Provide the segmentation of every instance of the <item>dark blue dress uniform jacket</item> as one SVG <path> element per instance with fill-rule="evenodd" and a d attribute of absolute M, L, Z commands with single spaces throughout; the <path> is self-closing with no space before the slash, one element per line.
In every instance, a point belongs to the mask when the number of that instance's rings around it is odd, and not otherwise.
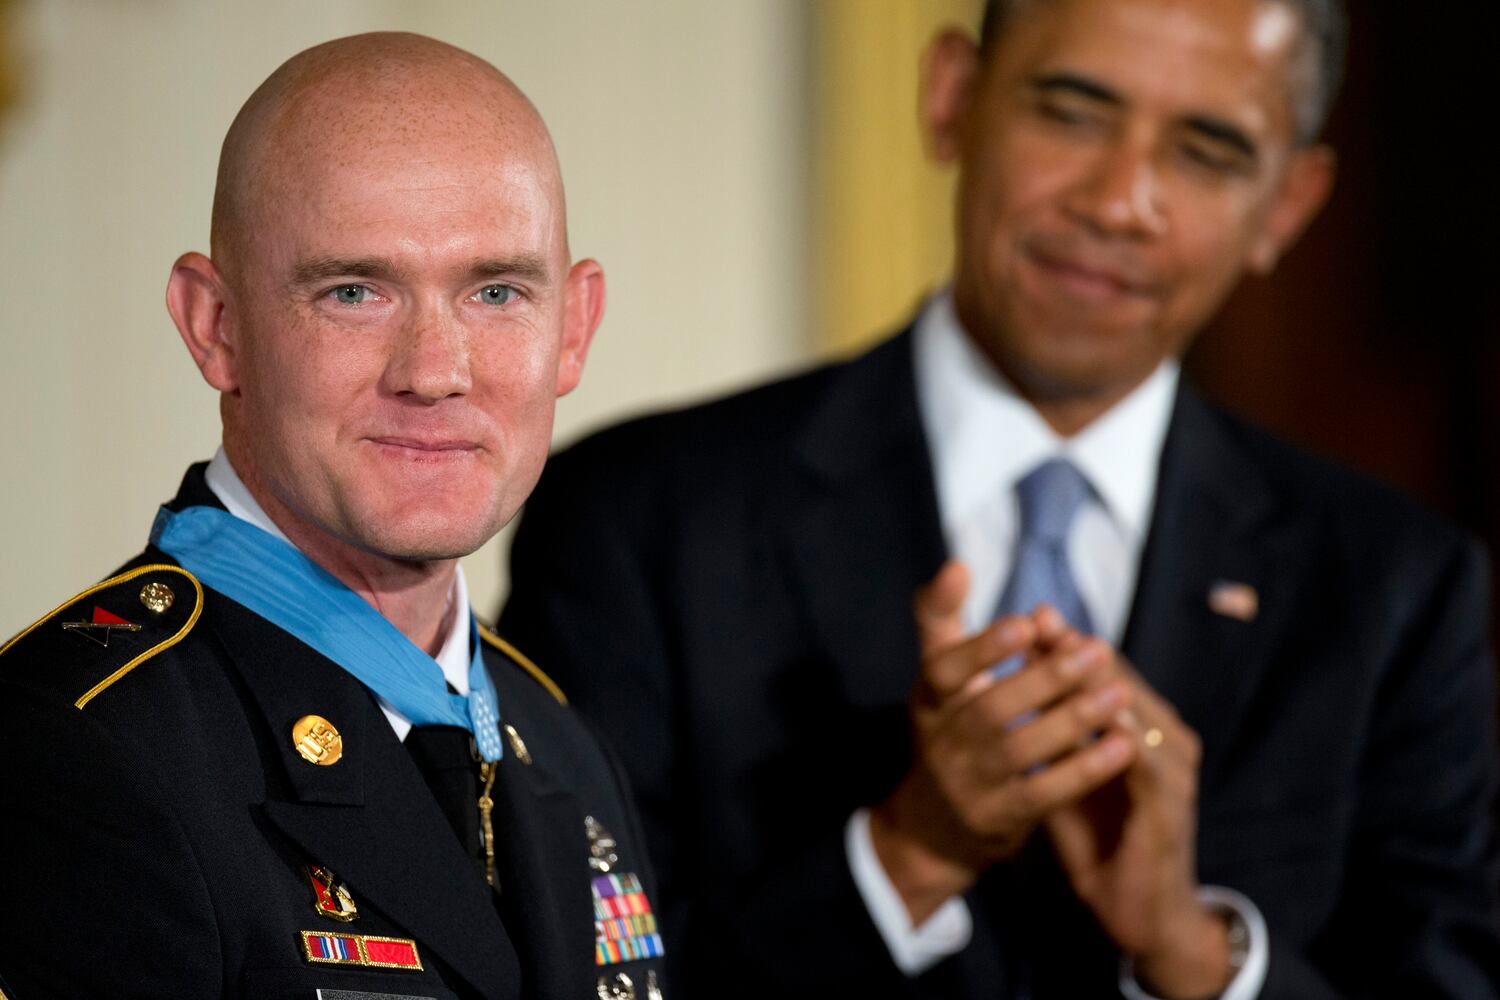
<path fill-rule="evenodd" d="M 844 855 L 842 828 L 852 810 L 887 795 L 910 761 L 905 704 L 918 664 L 911 598 L 946 558 L 926 441 L 917 411 L 909 334 L 855 359 L 728 399 L 610 429 L 551 460 L 512 548 L 513 592 L 500 624 L 566 686 L 578 707 L 635 745 L 629 761 L 667 909 L 667 954 L 690 978 L 675 985 L 714 995 L 1089 999 L 1117 996 L 1118 957 L 1042 850 L 991 871 L 968 899 L 977 924 L 971 946 L 910 983 L 894 967 L 856 892 Z M 1197 860 L 1200 879 L 1245 891 L 1266 915 L 1272 940 L 1264 1000 L 1363 997 L 1485 999 L 1500 996 L 1492 806 L 1496 774 L 1484 559 L 1472 542 L 1391 492 L 1301 453 L 1211 408 L 1185 386 L 1176 400 L 1123 652 L 1203 738 Z M 1259 612 L 1249 622 L 1213 613 L 1206 596 L 1218 580 L 1249 584 L 1259 592 Z"/>
<path fill-rule="evenodd" d="M 638 873 L 654 898 L 637 822 L 616 766 L 584 723 L 549 690 L 550 682 L 487 638 L 483 656 L 497 687 L 502 718 L 524 738 L 531 765 L 508 746 L 493 789 L 500 895 L 492 891 L 369 691 L 338 666 L 250 611 L 197 583 L 161 552 L 149 550 L 101 587 L 86 592 L 38 623 L 0 656 L 0 979 L 13 999 L 152 997 L 313 998 L 319 989 L 434 998 L 578 998 L 596 996 L 601 976 L 619 994 L 626 978 L 645 1000 L 648 975 L 660 987 L 656 960 L 597 967 L 587 815 L 617 840 L 618 871 Z M 411 938 L 424 966 L 421 972 L 311 964 L 303 957 L 301 931 Z M 343 758 L 331 767 L 311 765 L 292 748 L 291 727 L 309 713 L 329 719 L 343 736 Z M 348 888 L 360 917 L 344 925 L 316 914 L 305 865 L 328 867 Z M 143 629 L 111 632 L 107 648 L 60 627 L 64 621 L 91 620 L 96 607 Z M 175 504 L 214 503 L 198 467 L 191 471 Z M 145 609 L 138 595 L 152 581 L 169 587 L 176 600 L 160 614 Z M 100 686 L 81 709 L 74 703 Z"/>

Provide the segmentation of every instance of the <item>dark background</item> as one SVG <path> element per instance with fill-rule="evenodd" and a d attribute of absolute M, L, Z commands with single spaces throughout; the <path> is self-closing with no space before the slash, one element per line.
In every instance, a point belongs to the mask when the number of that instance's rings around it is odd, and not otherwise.
<path fill-rule="evenodd" d="M 1349 71 L 1326 135 L 1340 155 L 1334 198 L 1271 278 L 1247 281 L 1190 353 L 1186 367 L 1207 395 L 1282 435 L 1388 482 L 1463 525 L 1487 544 L 1494 570 L 1500 546 L 1500 350 L 1497 346 L 1496 191 L 1500 189 L 1493 134 L 1500 125 L 1494 69 L 1500 62 L 1493 13 L 1461 13 L 1456 4 L 1352 2 Z M 1500 639 L 1500 599 L 1496 599 L 1491 633 Z"/>

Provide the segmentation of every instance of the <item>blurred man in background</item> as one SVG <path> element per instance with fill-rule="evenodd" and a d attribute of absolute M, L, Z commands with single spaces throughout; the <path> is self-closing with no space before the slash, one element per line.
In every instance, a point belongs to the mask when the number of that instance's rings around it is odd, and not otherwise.
<path fill-rule="evenodd" d="M 862 357 L 706 406 L 637 421 L 591 438 L 553 460 L 516 537 L 504 627 L 534 650 L 621 749 L 639 796 L 663 885 L 669 947 L 692 988 L 717 995 L 899 995 L 973 998 L 1500 996 L 1491 811 L 1495 772 L 1483 561 L 1473 544 L 1394 494 L 1301 453 L 1210 407 L 1179 376 L 1177 359 L 1246 272 L 1268 273 L 1327 198 L 1334 158 L 1317 140 L 1341 72 L 1344 14 L 1332 0 L 994 0 L 979 42 L 946 32 L 929 49 L 921 109 L 935 156 L 959 164 L 956 272 L 909 328 Z"/>

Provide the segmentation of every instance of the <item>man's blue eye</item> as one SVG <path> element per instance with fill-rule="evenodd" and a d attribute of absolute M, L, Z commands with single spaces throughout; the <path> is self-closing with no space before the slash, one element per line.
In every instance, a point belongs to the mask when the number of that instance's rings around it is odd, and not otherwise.
<path fill-rule="evenodd" d="M 352 284 L 338 287 L 332 291 L 336 301 L 342 304 L 359 304 L 363 302 L 368 294 L 368 289 L 362 285 Z"/>
<path fill-rule="evenodd" d="M 515 290 L 509 286 L 500 284 L 485 286 L 479 293 L 480 301 L 486 304 L 495 305 L 503 305 L 509 302 L 516 294 Z"/>

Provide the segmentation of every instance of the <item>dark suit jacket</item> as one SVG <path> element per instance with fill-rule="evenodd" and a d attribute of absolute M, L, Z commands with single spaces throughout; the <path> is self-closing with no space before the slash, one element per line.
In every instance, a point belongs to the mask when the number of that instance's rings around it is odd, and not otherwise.
<path fill-rule="evenodd" d="M 498 901 L 368 690 L 344 670 L 250 611 L 197 583 L 161 552 L 149 549 L 112 580 L 71 600 L 0 654 L 0 970 L 17 1000 L 57 997 L 181 997 L 312 998 L 317 988 L 424 997 L 576 998 L 594 995 L 597 977 L 624 971 L 643 986 L 651 962 L 595 968 L 588 813 L 617 838 L 622 867 L 648 877 L 636 819 L 615 769 L 581 719 L 494 645 L 484 649 L 504 720 L 520 732 L 533 763 L 528 764 L 508 746 L 494 788 L 501 893 Z M 303 956 L 299 931 L 413 938 L 426 970 L 418 972 L 311 965 Z M 317 767 L 294 752 L 292 722 L 309 713 L 329 719 L 343 735 L 343 760 Z M 328 866 L 348 887 L 360 913 L 345 925 L 316 914 L 305 864 Z M 95 606 L 143 627 L 139 633 L 112 632 L 107 649 L 61 627 L 61 622 L 91 619 Z M 175 505 L 215 503 L 199 468 L 191 470 Z M 146 610 L 137 595 L 151 581 L 169 586 L 176 600 L 160 615 Z M 74 701 L 106 676 L 152 648 L 159 649 L 78 709 Z"/>
<path fill-rule="evenodd" d="M 1116 995 L 1117 954 L 1070 895 L 1043 846 L 990 872 L 969 898 L 977 926 L 969 949 L 908 984 L 898 974 L 855 892 L 840 836 L 851 809 L 882 799 L 909 763 L 905 702 L 918 663 L 910 600 L 945 558 L 928 454 L 916 407 L 909 334 L 858 359 L 681 413 L 653 416 L 603 433 L 552 459 L 513 545 L 513 593 L 502 620 L 615 739 L 632 745 L 629 761 L 668 911 L 668 952 L 695 991 L 723 984 L 727 966 L 747 994 L 816 996 L 837 988 L 868 996 L 1091 998 Z M 1357 996 L 1485 998 L 1500 995 L 1491 811 L 1495 772 L 1483 561 L 1473 545 L 1396 495 L 1287 447 L 1213 409 L 1185 387 L 1176 402 L 1124 652 L 1203 738 L 1198 866 L 1201 880 L 1245 891 L 1263 910 L 1273 934 L 1265 998 Z M 1247 623 L 1211 613 L 1205 596 L 1216 580 L 1250 583 L 1260 594 L 1259 616 Z"/>

